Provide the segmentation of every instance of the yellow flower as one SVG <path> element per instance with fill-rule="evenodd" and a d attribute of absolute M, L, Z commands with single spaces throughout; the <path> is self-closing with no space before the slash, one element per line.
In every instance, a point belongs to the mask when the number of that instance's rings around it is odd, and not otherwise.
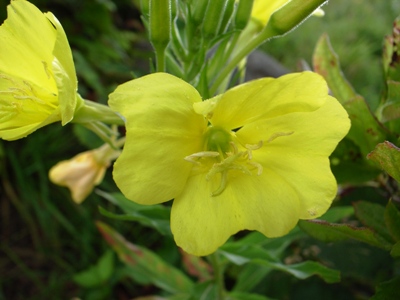
<path fill-rule="evenodd" d="M 70 190 L 74 201 L 79 204 L 90 194 L 95 186 L 101 183 L 104 177 L 106 170 L 109 166 L 111 161 L 115 159 L 121 152 L 111 148 L 108 144 L 104 144 L 102 147 L 81 153 L 69 160 L 59 162 L 59 163 L 52 167 L 49 173 L 49 177 L 52 182 L 58 185 L 68 187 Z"/>
<path fill-rule="evenodd" d="M 59 22 L 52 13 L 42 13 L 32 4 L 23 0 L 13 0 L 8 7 L 8 19 L 0 26 L 0 138 L 11 140 L 19 139 L 48 124 L 59 121 L 64 125 L 72 120 L 76 108 L 84 103 L 81 98 L 77 99 L 77 80 L 71 52 L 64 30 Z"/>
<path fill-rule="evenodd" d="M 321 216 L 329 207 L 336 194 L 337 184 L 331 171 L 328 157 L 349 129 L 350 123 L 347 113 L 336 99 L 328 95 L 327 85 L 320 75 L 309 72 L 285 75 L 278 79 L 266 78 L 243 84 L 211 99 L 202 102 L 199 94 L 191 85 L 171 75 L 163 73 L 156 73 L 122 84 L 110 95 L 109 106 L 125 117 L 127 133 L 125 146 L 114 166 L 113 178 L 124 195 L 135 202 L 150 205 L 174 199 L 171 214 L 171 227 L 176 243 L 187 252 L 199 256 L 212 253 L 232 235 L 241 230 L 257 230 L 269 237 L 281 236 L 289 232 L 296 224 L 299 219 L 311 219 Z"/>

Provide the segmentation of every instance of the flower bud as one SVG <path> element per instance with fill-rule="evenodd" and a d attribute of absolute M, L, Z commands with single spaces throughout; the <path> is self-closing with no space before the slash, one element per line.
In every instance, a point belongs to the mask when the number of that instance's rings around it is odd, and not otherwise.
<path fill-rule="evenodd" d="M 240 0 L 238 4 L 236 13 L 235 18 L 235 28 L 240 30 L 244 29 L 248 22 L 249 21 L 253 6 L 253 0 Z"/>
<path fill-rule="evenodd" d="M 155 49 L 159 48 L 164 49 L 168 44 L 170 39 L 171 29 L 171 0 L 150 0 L 150 16 L 149 37 L 150 41 Z"/>
<path fill-rule="evenodd" d="M 226 6 L 228 0 L 214 0 L 208 7 L 206 13 L 204 17 L 203 26 L 203 33 L 206 38 L 211 39 L 215 37 L 218 34 L 224 14 Z"/>
<path fill-rule="evenodd" d="M 273 13 L 267 25 L 266 30 L 272 31 L 274 34 L 274 36 L 282 35 L 288 32 L 293 29 L 303 21 L 309 16 L 324 3 L 327 1 L 325 0 L 294 0 L 290 1 L 278 10 Z"/>

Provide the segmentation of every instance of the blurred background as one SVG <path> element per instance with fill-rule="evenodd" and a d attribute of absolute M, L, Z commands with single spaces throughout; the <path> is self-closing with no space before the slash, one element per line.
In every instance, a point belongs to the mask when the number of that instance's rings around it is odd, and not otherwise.
<path fill-rule="evenodd" d="M 95 227 L 94 220 L 102 220 L 114 227 L 131 241 L 152 249 L 168 261 L 179 264 L 179 253 L 171 240 L 160 240 L 160 235 L 135 223 L 108 219 L 99 213 L 98 207 L 102 206 L 110 211 L 116 211 L 115 207 L 94 192 L 81 206 L 73 202 L 67 189 L 53 185 L 48 178 L 48 170 L 59 161 L 101 144 L 98 139 L 79 126 L 52 124 L 32 134 L 27 138 L 12 142 L 0 141 L 0 299 L 72 299 L 76 297 L 83 299 L 127 299 L 157 293 L 154 287 L 135 283 L 116 259 L 111 259 L 114 266 L 112 280 L 98 286 L 83 285 L 77 278 L 77 274 L 94 266 L 103 255 L 109 255 L 109 248 Z M 37 0 L 32 2 L 43 11 L 52 11 L 63 25 L 71 45 L 79 81 L 79 91 L 84 98 L 103 103 L 107 102 L 107 96 L 117 85 L 137 76 L 146 75 L 152 54 L 146 42 L 146 35 L 135 0 Z M 400 0 L 377 1 L 371 0 L 331 0 L 324 8 L 325 16 L 321 18 L 311 17 L 294 31 L 281 38 L 275 39 L 263 45 L 260 49 L 273 56 L 289 71 L 299 71 L 307 64 L 311 66 L 312 53 L 317 40 L 324 33 L 328 33 L 333 47 L 338 54 L 345 75 L 359 93 L 365 97 L 372 108 L 376 108 L 383 85 L 381 62 L 383 37 L 391 33 L 393 21 L 400 12 Z M 387 253 L 356 242 L 344 242 L 333 245 L 326 245 L 310 238 L 293 244 L 288 250 L 287 259 L 317 258 L 342 272 L 342 283 L 328 285 L 318 278 L 312 278 L 300 281 L 286 274 L 272 272 L 262 285 L 256 287 L 256 291 L 277 299 L 321 299 L 356 299 L 366 299 L 373 294 L 376 283 L 390 278 L 394 262 Z M 109 172 L 99 188 L 109 192 L 118 191 Z M 358 193 L 359 200 L 378 199 L 383 196 L 364 189 Z M 5 20 L 8 1 L 0 0 L 0 21 Z M 235 270 L 228 270 L 228 276 L 235 280 Z"/>

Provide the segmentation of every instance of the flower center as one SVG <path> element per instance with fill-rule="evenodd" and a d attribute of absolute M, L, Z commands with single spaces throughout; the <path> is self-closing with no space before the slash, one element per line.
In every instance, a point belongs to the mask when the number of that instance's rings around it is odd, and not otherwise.
<path fill-rule="evenodd" d="M 0 106 L 1 110 L 0 115 L 0 121 L 4 122 L 13 118 L 19 113 L 26 110 L 26 106 L 30 105 L 38 109 L 31 109 L 34 111 L 38 111 L 40 108 L 45 109 L 54 110 L 57 106 L 51 101 L 45 101 L 38 95 L 38 91 L 27 81 L 1 73 L 0 74 Z M 51 98 L 55 98 L 55 95 L 51 95 Z"/>
<path fill-rule="evenodd" d="M 216 196 L 221 194 L 225 189 L 228 182 L 228 171 L 237 171 L 251 176 L 255 170 L 257 175 L 261 175 L 263 171 L 262 165 L 254 161 L 252 151 L 259 149 L 264 145 L 262 141 L 255 145 L 251 145 L 247 144 L 241 147 L 243 150 L 239 151 L 238 145 L 234 140 L 234 133 L 230 132 L 218 127 L 210 127 L 205 134 L 205 145 L 206 151 L 195 153 L 184 158 L 186 160 L 196 165 L 196 170 L 202 172 L 207 172 L 206 179 L 210 180 L 220 172 L 220 184 L 218 188 L 212 192 L 211 196 Z"/>

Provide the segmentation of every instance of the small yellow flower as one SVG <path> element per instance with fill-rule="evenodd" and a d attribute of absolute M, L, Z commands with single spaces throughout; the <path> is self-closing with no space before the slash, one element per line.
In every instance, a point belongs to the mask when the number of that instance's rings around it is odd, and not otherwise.
<path fill-rule="evenodd" d="M 180 79 L 166 73 L 156 73 L 122 84 L 110 95 L 109 106 L 125 117 L 127 133 L 125 146 L 114 166 L 113 179 L 127 198 L 139 203 L 150 205 L 174 199 L 171 214 L 171 227 L 176 243 L 187 252 L 199 256 L 212 253 L 232 235 L 241 230 L 257 230 L 269 237 L 281 236 L 289 232 L 300 219 L 311 219 L 321 216 L 329 207 L 337 192 L 336 181 L 330 169 L 329 156 L 339 142 L 348 132 L 350 125 L 347 113 L 336 99 L 328 95 L 328 89 L 324 79 L 315 73 L 305 72 L 287 75 L 277 79 L 265 78 L 240 85 L 222 94 L 203 102 L 195 88 Z"/>
<path fill-rule="evenodd" d="M 43 13 L 32 4 L 23 0 L 13 0 L 8 7 L 8 18 L 0 27 L 0 138 L 7 140 L 19 139 L 48 124 L 59 121 L 64 125 L 72 120 L 75 110 L 84 103 L 77 95 L 77 80 L 71 52 L 64 30 L 59 22 L 52 13 Z"/>
<path fill-rule="evenodd" d="M 70 190 L 74 201 L 79 204 L 90 194 L 95 186 L 101 183 L 104 177 L 106 170 L 109 166 L 111 161 L 115 159 L 120 153 L 120 152 L 111 148 L 108 144 L 104 144 L 102 147 L 81 153 L 69 160 L 59 162 L 59 163 L 52 167 L 49 173 L 49 177 L 52 182 L 58 185 L 68 187 Z"/>

